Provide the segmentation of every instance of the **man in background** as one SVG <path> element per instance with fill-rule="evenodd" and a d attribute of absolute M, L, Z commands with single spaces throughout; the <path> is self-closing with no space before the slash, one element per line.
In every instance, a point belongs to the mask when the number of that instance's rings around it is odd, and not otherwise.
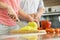
<path fill-rule="evenodd" d="M 20 7 L 29 15 L 33 18 L 36 19 L 37 24 L 39 25 L 39 22 L 41 17 L 44 12 L 44 7 L 43 0 L 20 0 Z M 27 22 L 26 21 L 22 21 L 24 23 L 25 22 L 26 25 Z"/>

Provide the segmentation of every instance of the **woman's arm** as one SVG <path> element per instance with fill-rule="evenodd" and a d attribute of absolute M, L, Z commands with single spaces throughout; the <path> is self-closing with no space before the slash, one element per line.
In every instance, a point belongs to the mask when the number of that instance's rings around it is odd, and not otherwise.
<path fill-rule="evenodd" d="M 0 2 L 0 8 L 9 8 L 7 7 L 9 6 L 4 3 Z"/>

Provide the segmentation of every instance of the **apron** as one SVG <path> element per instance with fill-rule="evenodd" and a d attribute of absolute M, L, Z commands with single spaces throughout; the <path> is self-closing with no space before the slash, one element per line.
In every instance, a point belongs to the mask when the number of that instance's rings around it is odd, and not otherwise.
<path fill-rule="evenodd" d="M 8 26 L 5 25 L 1 24 L 0 24 L 0 35 L 4 35 L 9 34 L 9 31 L 14 30 L 16 30 L 20 28 L 21 27 L 17 24 L 16 26 L 10 26 L 12 27 Z"/>

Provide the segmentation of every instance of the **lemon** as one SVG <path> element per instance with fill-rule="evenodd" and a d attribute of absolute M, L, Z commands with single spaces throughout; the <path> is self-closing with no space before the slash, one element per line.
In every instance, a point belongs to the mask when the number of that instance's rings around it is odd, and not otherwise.
<path fill-rule="evenodd" d="M 34 29 L 29 26 L 25 26 L 19 29 L 22 30 L 32 30 Z"/>
<path fill-rule="evenodd" d="M 18 30 L 27 30 L 25 31 L 30 30 L 37 30 L 37 26 L 36 22 L 29 22 L 28 25 L 21 28 Z"/>
<path fill-rule="evenodd" d="M 28 26 L 34 27 L 32 28 L 37 28 L 37 23 L 35 22 L 30 22 L 29 21 Z"/>

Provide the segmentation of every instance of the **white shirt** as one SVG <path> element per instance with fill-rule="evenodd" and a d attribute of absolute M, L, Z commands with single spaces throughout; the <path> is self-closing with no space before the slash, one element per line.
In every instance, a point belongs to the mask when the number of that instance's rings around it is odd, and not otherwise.
<path fill-rule="evenodd" d="M 36 13 L 39 8 L 44 8 L 43 0 L 21 0 L 20 2 L 20 6 L 25 12 L 29 14 L 34 13 Z"/>

